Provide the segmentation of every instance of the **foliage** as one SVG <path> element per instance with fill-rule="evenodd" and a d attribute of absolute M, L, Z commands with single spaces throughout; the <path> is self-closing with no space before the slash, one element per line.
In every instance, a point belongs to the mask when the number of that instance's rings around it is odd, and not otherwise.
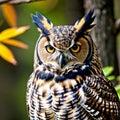
<path fill-rule="evenodd" d="M 17 27 L 17 19 L 16 12 L 13 6 L 7 3 L 2 5 L 1 6 L 3 13 L 4 16 L 7 22 L 11 27 L 4 30 L 0 33 L 0 57 L 1 57 L 8 62 L 13 63 L 11 64 L 16 65 L 17 63 L 17 62 L 12 52 L 6 45 L 6 44 L 10 45 L 24 49 L 27 49 L 28 47 L 27 45 L 21 42 L 16 40 L 17 39 L 14 39 L 12 38 L 22 34 L 27 30 L 29 29 L 29 26 L 27 26 Z"/>
<path fill-rule="evenodd" d="M 107 66 L 103 68 L 104 75 L 110 80 L 113 81 L 116 79 L 118 82 L 118 84 L 120 80 L 120 76 L 116 77 L 114 76 L 116 75 L 112 75 L 112 73 L 114 69 L 112 66 Z M 115 88 L 117 92 L 119 98 L 120 100 L 120 84 L 119 84 L 115 86 Z"/>

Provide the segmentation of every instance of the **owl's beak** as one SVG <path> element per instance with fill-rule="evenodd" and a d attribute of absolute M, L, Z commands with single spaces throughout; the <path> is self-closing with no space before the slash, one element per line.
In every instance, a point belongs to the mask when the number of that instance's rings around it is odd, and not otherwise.
<path fill-rule="evenodd" d="M 58 63 L 62 69 L 64 66 L 65 66 L 68 61 L 68 58 L 63 54 L 62 53 L 58 59 Z"/>

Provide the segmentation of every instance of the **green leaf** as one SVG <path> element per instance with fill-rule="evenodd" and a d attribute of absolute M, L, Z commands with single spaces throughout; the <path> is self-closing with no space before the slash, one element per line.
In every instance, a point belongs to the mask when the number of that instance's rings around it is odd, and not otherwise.
<path fill-rule="evenodd" d="M 120 92 L 117 92 L 117 94 L 120 101 Z"/>
<path fill-rule="evenodd" d="M 116 85 L 115 88 L 115 89 L 117 92 L 119 99 L 120 101 L 120 85 Z"/>
<path fill-rule="evenodd" d="M 112 81 L 113 80 L 115 80 L 115 75 L 111 75 L 107 77 L 108 79 Z"/>
<path fill-rule="evenodd" d="M 118 94 L 118 97 L 120 101 L 120 94 Z"/>
<path fill-rule="evenodd" d="M 120 85 L 116 85 L 115 88 L 116 91 L 119 92 L 120 95 Z"/>
<path fill-rule="evenodd" d="M 120 75 L 118 76 L 117 77 L 117 81 L 120 81 Z"/>
<path fill-rule="evenodd" d="M 106 77 L 108 76 L 113 72 L 114 68 L 111 66 L 107 66 L 102 68 L 103 72 Z"/>

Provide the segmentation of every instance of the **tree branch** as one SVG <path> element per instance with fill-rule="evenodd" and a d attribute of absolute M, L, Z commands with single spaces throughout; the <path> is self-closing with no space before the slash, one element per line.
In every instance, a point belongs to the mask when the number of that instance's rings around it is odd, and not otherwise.
<path fill-rule="evenodd" d="M 0 4 L 7 3 L 14 4 L 25 3 L 38 1 L 43 1 L 41 0 L 0 0 Z"/>

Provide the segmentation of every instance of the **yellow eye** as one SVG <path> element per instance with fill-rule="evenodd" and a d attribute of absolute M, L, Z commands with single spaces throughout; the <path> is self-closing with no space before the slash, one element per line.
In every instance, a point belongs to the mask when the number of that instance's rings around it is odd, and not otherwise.
<path fill-rule="evenodd" d="M 74 44 L 70 50 L 75 53 L 79 52 L 81 48 L 81 46 L 76 44 L 75 45 Z"/>
<path fill-rule="evenodd" d="M 55 50 L 51 45 L 47 45 L 46 48 L 46 49 L 49 53 L 53 53 Z"/>

